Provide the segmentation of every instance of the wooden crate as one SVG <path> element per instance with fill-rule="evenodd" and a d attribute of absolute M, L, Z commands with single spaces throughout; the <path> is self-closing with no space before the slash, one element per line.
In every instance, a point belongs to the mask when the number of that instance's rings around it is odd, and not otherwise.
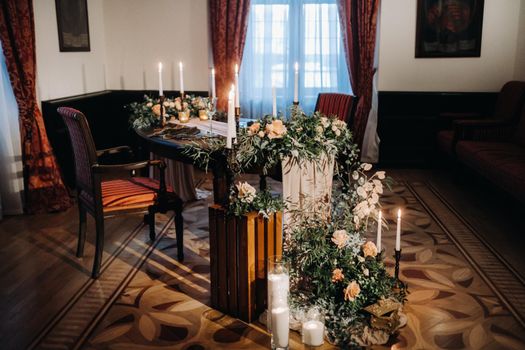
<path fill-rule="evenodd" d="M 212 307 L 227 314 L 247 322 L 252 322 L 266 309 L 267 287 L 267 262 L 269 256 L 282 254 L 282 212 L 274 213 L 269 219 L 264 219 L 256 213 L 249 213 L 239 218 L 227 215 L 225 209 L 218 205 L 209 206 L 211 298 Z"/>

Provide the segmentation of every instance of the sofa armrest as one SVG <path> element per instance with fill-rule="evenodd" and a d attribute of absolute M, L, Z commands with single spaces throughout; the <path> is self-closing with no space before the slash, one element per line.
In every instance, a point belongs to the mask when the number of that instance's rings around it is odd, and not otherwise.
<path fill-rule="evenodd" d="M 454 137 L 454 143 L 460 140 L 487 141 L 506 141 L 511 137 L 513 130 L 511 124 L 505 121 L 490 119 L 486 119 L 482 120 L 458 120 L 453 123 Z"/>

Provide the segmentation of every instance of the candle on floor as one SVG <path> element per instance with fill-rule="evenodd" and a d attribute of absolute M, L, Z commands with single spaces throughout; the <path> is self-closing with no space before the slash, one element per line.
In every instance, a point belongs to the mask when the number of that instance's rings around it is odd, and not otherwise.
<path fill-rule="evenodd" d="M 400 251 L 400 244 L 401 226 L 401 209 L 398 209 L 397 220 L 396 240 L 395 245 L 395 249 L 396 251 Z"/>
<path fill-rule="evenodd" d="M 235 64 L 235 106 L 236 108 L 240 107 L 239 90 L 239 69 L 238 64 Z"/>
<path fill-rule="evenodd" d="M 158 67 L 159 85 L 159 96 L 163 96 L 163 90 L 162 73 L 163 67 L 161 62 L 158 63 Z"/>
<path fill-rule="evenodd" d="M 289 338 L 289 307 L 285 305 L 271 308 L 271 324 L 272 344 L 272 348 L 288 348 Z"/>
<path fill-rule="evenodd" d="M 212 68 L 211 73 L 211 94 L 212 100 L 216 97 L 216 93 L 215 78 L 215 70 L 216 69 Z"/>
<path fill-rule="evenodd" d="M 184 86 L 183 69 L 183 64 L 180 60 L 179 64 L 180 82 L 180 92 L 181 96 L 184 95 Z"/>
<path fill-rule="evenodd" d="M 234 100 L 235 92 L 233 88 L 232 88 L 229 93 L 228 106 L 227 123 L 228 128 L 227 129 L 226 148 L 231 149 L 232 147 L 232 140 L 235 134 L 235 123 Z M 232 126 L 233 124 L 233 128 L 232 130 Z"/>
<path fill-rule="evenodd" d="M 315 320 L 310 320 L 302 323 L 302 341 L 305 345 L 314 346 L 321 346 L 324 342 L 324 325 L 321 321 Z"/>
<path fill-rule="evenodd" d="M 273 116 L 277 116 L 277 110 L 276 93 L 276 89 L 274 85 L 272 85 L 272 114 Z"/>
<path fill-rule="evenodd" d="M 295 68 L 294 85 L 294 98 L 293 102 L 296 103 L 300 102 L 299 101 L 298 96 L 298 90 L 299 72 L 299 65 L 297 61 L 295 64 Z"/>
<path fill-rule="evenodd" d="M 379 210 L 377 225 L 378 225 L 377 230 L 376 246 L 379 254 L 381 251 L 382 228 L 382 212 L 383 211 Z"/>

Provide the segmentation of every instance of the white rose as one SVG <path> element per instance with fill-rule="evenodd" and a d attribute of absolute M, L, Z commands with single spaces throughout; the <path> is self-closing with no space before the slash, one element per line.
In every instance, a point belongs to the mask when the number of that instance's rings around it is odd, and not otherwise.
<path fill-rule="evenodd" d="M 325 131 L 324 130 L 322 126 L 320 125 L 318 125 L 315 129 L 316 133 L 320 135 L 321 134 Z"/>
<path fill-rule="evenodd" d="M 263 132 L 262 130 L 258 132 L 258 135 L 260 138 L 264 138 L 265 135 L 264 130 Z"/>
<path fill-rule="evenodd" d="M 341 134 L 341 131 L 338 129 L 335 130 L 335 135 L 338 136 L 342 135 Z"/>
<path fill-rule="evenodd" d="M 165 101 L 166 102 L 163 102 L 164 107 L 168 107 L 169 106 L 169 102 Z"/>
<path fill-rule="evenodd" d="M 153 106 L 152 102 L 149 102 L 145 105 L 148 107 L 152 107 Z"/>
<path fill-rule="evenodd" d="M 174 108 L 175 107 L 175 103 L 173 102 L 169 102 L 169 106 L 170 108 Z"/>

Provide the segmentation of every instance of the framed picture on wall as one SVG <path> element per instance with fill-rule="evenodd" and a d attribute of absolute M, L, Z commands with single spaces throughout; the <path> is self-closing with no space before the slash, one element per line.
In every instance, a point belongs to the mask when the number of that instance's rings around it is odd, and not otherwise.
<path fill-rule="evenodd" d="M 480 57 L 481 47 L 484 0 L 418 0 L 417 5 L 416 43 L 415 58 L 449 57 Z"/>
<path fill-rule="evenodd" d="M 90 44 L 88 19 L 87 0 L 55 0 L 57 18 L 59 42 L 60 52 L 67 52 L 90 51 Z"/>

